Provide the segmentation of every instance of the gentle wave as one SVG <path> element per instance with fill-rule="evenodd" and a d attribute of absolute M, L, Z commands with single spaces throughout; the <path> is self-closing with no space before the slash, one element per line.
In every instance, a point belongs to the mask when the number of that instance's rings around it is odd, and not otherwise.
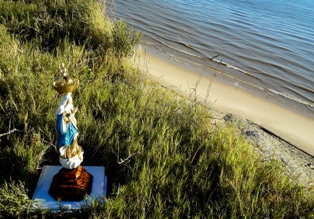
<path fill-rule="evenodd" d="M 273 89 L 269 88 L 269 89 L 262 87 L 257 84 L 251 83 L 248 81 L 239 80 L 239 78 L 228 74 L 224 74 L 224 76 L 226 76 L 230 78 L 234 81 L 238 81 L 240 83 L 234 83 L 237 84 L 244 84 L 247 86 L 254 87 L 254 88 L 265 92 L 271 96 L 279 95 L 280 96 L 294 102 L 305 105 L 305 106 L 313 108 L 314 106 L 314 101 L 308 98 L 304 99 L 301 94 L 296 91 L 292 89 L 286 89 L 295 95 L 293 95 Z M 189 53 L 185 50 L 180 50 L 170 46 L 162 41 L 157 41 L 161 44 L 174 51 L 199 59 L 210 61 L 217 64 L 217 66 L 223 65 L 230 69 L 234 70 L 242 74 L 244 74 L 252 78 L 258 79 L 258 78 L 249 72 L 235 66 L 233 66 L 220 60 L 215 58 L 215 57 L 210 58 L 206 57 L 201 57 L 196 55 L 192 53 Z M 168 53 L 164 50 L 159 48 L 159 50 L 168 54 L 174 60 L 178 61 L 182 56 L 183 55 L 179 56 L 172 55 L 175 53 Z M 194 62 L 189 59 L 185 60 L 185 61 L 195 65 L 199 63 Z M 188 48 L 191 48 L 191 46 L 186 44 L 178 43 L 179 44 L 184 46 Z M 308 89 L 306 90 L 312 94 L 314 94 L 314 90 L 312 89 Z M 146 44 L 156 48 L 155 44 L 153 44 L 146 42 Z M 269 77 L 275 78 L 277 77 L 273 75 L 269 75 Z M 300 86 L 299 89 L 303 89 L 304 90 L 305 88 Z M 302 96 L 300 98 L 296 97 L 298 96 Z"/>
<path fill-rule="evenodd" d="M 310 103 L 306 101 L 305 101 L 302 99 L 297 98 L 294 96 L 287 93 L 280 92 L 276 90 L 270 89 L 268 89 L 266 90 L 274 94 L 278 95 L 283 96 L 283 97 L 296 102 L 301 103 L 305 105 L 310 107 L 314 107 L 314 103 Z"/>
<path fill-rule="evenodd" d="M 188 1 L 179 0 L 173 1 L 155 0 L 129 1 L 115 0 L 116 9 L 115 16 L 125 19 L 131 26 L 145 34 L 143 42 L 168 54 L 174 59 L 182 58 L 192 63 L 201 64 L 210 68 L 223 68 L 228 69 L 224 73 L 234 80 L 250 86 L 267 93 L 275 98 L 280 99 L 284 102 L 292 101 L 293 107 L 298 108 L 296 103 L 306 106 L 310 113 L 314 113 L 313 99 L 314 69 L 314 31 L 312 27 L 314 20 L 314 10 L 307 6 L 301 6 L 294 0 L 279 0 L 275 2 L 265 0 L 243 1 L 230 0 L 226 1 L 210 0 Z M 314 7 L 313 3 L 305 2 L 310 5 Z"/>

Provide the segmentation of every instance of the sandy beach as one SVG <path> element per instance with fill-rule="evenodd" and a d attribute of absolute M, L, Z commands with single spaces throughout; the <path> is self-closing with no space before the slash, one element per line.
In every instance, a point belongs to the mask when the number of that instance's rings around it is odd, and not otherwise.
<path fill-rule="evenodd" d="M 236 84 L 232 85 L 224 83 L 214 76 L 212 77 L 207 77 L 198 73 L 184 63 L 174 60 L 166 54 L 160 54 L 156 51 L 141 47 L 137 49 L 135 57 L 136 61 L 141 68 L 164 86 L 189 96 L 195 89 L 198 100 L 205 100 L 212 106 L 213 110 L 224 114 L 231 113 L 237 116 L 251 121 L 260 126 L 307 153 L 314 156 L 314 120 L 276 104 L 264 97 L 253 94 L 241 88 Z M 218 75 L 212 69 L 211 75 Z"/>

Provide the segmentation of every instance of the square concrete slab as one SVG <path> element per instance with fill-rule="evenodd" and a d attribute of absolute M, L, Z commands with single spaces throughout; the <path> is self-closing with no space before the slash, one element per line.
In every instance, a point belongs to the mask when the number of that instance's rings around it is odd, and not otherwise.
<path fill-rule="evenodd" d="M 33 196 L 34 203 L 32 204 L 32 208 L 48 209 L 49 208 L 52 210 L 58 210 L 61 206 L 69 210 L 74 209 L 79 209 L 81 205 L 86 203 L 86 199 L 78 202 L 76 201 L 61 201 L 60 203 L 51 196 L 48 192 L 54 175 L 58 173 L 62 166 L 54 166 L 44 165 Z M 101 166 L 82 166 L 93 176 L 92 189 L 90 196 L 92 198 L 97 198 L 106 195 L 107 182 L 107 178 L 105 175 L 105 167 Z"/>

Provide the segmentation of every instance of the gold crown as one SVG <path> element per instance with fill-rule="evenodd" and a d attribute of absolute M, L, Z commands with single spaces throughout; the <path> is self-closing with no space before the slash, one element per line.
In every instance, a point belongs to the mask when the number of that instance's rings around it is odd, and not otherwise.
<path fill-rule="evenodd" d="M 67 76 L 67 70 L 65 67 L 64 63 L 62 63 L 62 65 L 59 71 L 62 75 L 62 77 L 58 78 L 57 81 L 53 82 L 53 89 L 54 89 L 60 94 L 64 94 L 71 93 L 77 88 L 79 84 L 79 80 L 75 78 L 70 78 L 72 77 Z"/>

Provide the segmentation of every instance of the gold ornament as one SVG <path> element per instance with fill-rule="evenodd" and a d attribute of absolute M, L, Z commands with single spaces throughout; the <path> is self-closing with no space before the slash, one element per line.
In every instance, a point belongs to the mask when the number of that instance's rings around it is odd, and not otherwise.
<path fill-rule="evenodd" d="M 79 80 L 73 77 L 73 78 L 67 75 L 67 70 L 64 63 L 62 63 L 60 70 L 59 70 L 62 76 L 61 77 L 56 80 L 58 81 L 53 82 L 53 89 L 55 89 L 58 93 L 63 95 L 64 94 L 71 93 L 77 88 L 79 84 Z"/>

